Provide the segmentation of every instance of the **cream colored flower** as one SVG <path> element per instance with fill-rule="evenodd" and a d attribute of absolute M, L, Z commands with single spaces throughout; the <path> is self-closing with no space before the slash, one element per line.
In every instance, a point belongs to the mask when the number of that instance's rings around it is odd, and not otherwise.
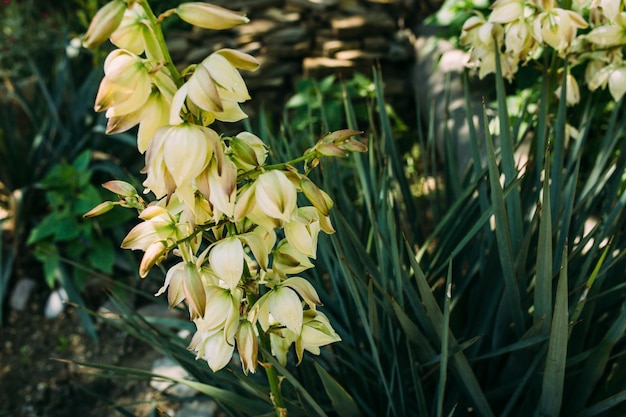
<path fill-rule="evenodd" d="M 572 106 L 578 104 L 580 100 L 580 93 L 578 84 L 575 78 L 568 72 L 566 79 L 566 102 L 568 106 Z M 561 96 L 561 85 L 555 90 L 555 96 L 560 99 Z"/>
<path fill-rule="evenodd" d="M 237 187 L 237 167 L 230 159 L 226 158 L 223 162 L 220 170 L 218 167 L 218 162 L 214 159 L 210 164 L 206 173 L 210 190 L 209 200 L 212 205 L 216 223 L 222 216 L 231 219 L 234 215 Z"/>
<path fill-rule="evenodd" d="M 626 13 L 622 12 L 613 19 L 613 23 L 598 26 L 591 30 L 585 37 L 586 40 L 601 48 L 621 47 L 626 43 Z"/>
<path fill-rule="evenodd" d="M 144 106 L 133 112 L 119 116 L 109 116 L 106 134 L 113 134 L 123 132 L 139 124 L 139 128 L 137 136 L 137 143 L 138 149 L 141 153 L 145 152 L 157 129 L 168 124 L 172 96 L 165 95 L 159 90 L 155 88 L 152 92 Z"/>
<path fill-rule="evenodd" d="M 156 206 L 148 206 L 138 217 L 144 221 L 134 227 L 126 236 L 121 245 L 122 248 L 135 250 L 139 249 L 145 251 L 154 243 L 162 241 L 167 242 L 173 242 L 182 237 L 175 217 L 162 207 Z"/>
<path fill-rule="evenodd" d="M 246 85 L 237 68 L 253 70 L 258 67 L 257 61 L 249 55 L 228 49 L 224 49 L 215 52 L 201 62 L 195 69 L 189 80 L 178 94 L 186 95 L 191 102 L 201 109 L 207 112 L 205 124 L 211 124 L 215 119 L 228 122 L 235 122 L 247 117 L 238 104 L 250 99 Z"/>
<path fill-rule="evenodd" d="M 231 361 L 234 350 L 234 343 L 231 343 L 226 339 L 224 330 L 220 330 L 212 332 L 207 332 L 199 330 L 194 334 L 188 349 L 197 352 L 196 358 L 205 360 L 213 371 L 216 372 L 224 368 Z"/>
<path fill-rule="evenodd" d="M 304 315 L 303 326 L 301 334 L 295 341 L 295 349 L 298 360 L 298 364 L 302 361 L 304 350 L 316 355 L 320 355 L 320 347 L 342 340 L 333 328 L 328 319 L 323 313 L 311 310 L 307 310 Z"/>
<path fill-rule="evenodd" d="M 261 211 L 269 217 L 287 222 L 289 221 L 296 208 L 297 193 L 297 189 L 284 173 L 278 170 L 271 170 L 260 175 L 256 181 L 255 195 L 256 203 Z"/>
<path fill-rule="evenodd" d="M 132 6 L 128 7 L 125 12 L 121 23 L 116 30 L 112 33 L 110 38 L 112 43 L 119 48 L 127 50 L 137 55 L 141 55 L 145 51 L 145 46 L 143 32 L 149 22 L 144 10 L 142 6 L 136 1 Z"/>
<path fill-rule="evenodd" d="M 111 52 L 105 60 L 104 67 L 105 76 L 101 82 L 95 101 L 94 110 L 98 112 L 114 107 L 117 116 L 134 112 L 146 103 L 152 91 L 152 81 L 149 73 L 150 69 L 142 58 L 126 50 L 118 49 Z"/>
<path fill-rule="evenodd" d="M 594 0 L 592 3 L 592 8 L 599 8 L 604 16 L 611 22 L 615 21 L 618 16 L 623 8 L 623 0 Z"/>
<path fill-rule="evenodd" d="M 302 253 L 291 244 L 287 239 L 283 239 L 279 243 L 273 253 L 273 259 L 272 270 L 277 273 L 285 276 L 291 274 L 296 274 L 313 267 L 314 266 L 310 261 L 306 254 Z"/>
<path fill-rule="evenodd" d="M 229 143 L 230 156 L 238 168 L 243 171 L 250 171 L 264 164 L 267 156 L 268 146 L 257 136 L 249 132 L 244 131 L 234 137 L 230 138 Z"/>
<path fill-rule="evenodd" d="M 147 177 L 143 184 L 159 198 L 173 193 L 177 187 L 181 187 L 181 199 L 192 209 L 195 205 L 195 199 L 191 185 L 194 179 L 200 175 L 207 166 L 211 159 L 215 150 L 220 146 L 219 137 L 214 130 L 197 125 L 188 123 L 183 123 L 175 125 L 170 125 L 159 128 L 156 132 L 148 147 L 146 154 L 146 167 Z"/>
<path fill-rule="evenodd" d="M 232 236 L 221 240 L 213 246 L 209 253 L 209 263 L 215 273 L 225 284 L 230 290 L 234 290 L 237 286 L 243 274 L 244 268 L 244 252 L 242 242 L 236 237 Z"/>
<path fill-rule="evenodd" d="M 162 294 L 167 290 L 168 294 L 168 300 L 170 309 L 174 307 L 184 300 L 186 300 L 190 313 L 191 319 L 194 320 L 201 317 L 205 314 L 206 304 L 206 296 L 201 277 L 196 265 L 190 262 L 180 262 L 169 269 L 164 284 L 155 295 L 158 296 Z"/>
<path fill-rule="evenodd" d="M 263 330 L 266 331 L 272 326 L 284 326 L 298 336 L 301 332 L 302 328 L 303 310 L 302 302 L 295 291 L 288 287 L 279 286 L 271 290 L 258 300 L 258 314 L 257 318 Z"/>
<path fill-rule="evenodd" d="M 516 0 L 496 0 L 491 7 L 492 11 L 489 17 L 489 22 L 504 24 L 518 20 L 524 16 L 526 1 Z"/>
<path fill-rule="evenodd" d="M 559 8 L 551 8 L 539 14 L 536 18 L 533 25 L 534 35 L 538 42 L 547 44 L 556 50 L 561 56 L 567 52 L 575 37 L 579 28 L 585 28 L 589 25 L 579 14 L 571 10 L 567 10 Z"/>
<path fill-rule="evenodd" d="M 112 0 L 101 8 L 96 14 L 92 20 L 86 33 L 83 39 L 83 45 L 87 48 L 92 48 L 96 47 L 105 41 L 118 27 L 122 21 L 126 7 L 126 2 L 121 0 Z"/>
<path fill-rule="evenodd" d="M 254 325 L 247 320 L 242 320 L 240 323 L 236 338 L 237 347 L 242 366 L 243 371 L 246 375 L 250 372 L 255 374 L 258 360 L 258 341 Z"/>
<path fill-rule="evenodd" d="M 619 101 L 623 96 L 626 92 L 626 66 L 622 66 L 614 69 L 609 75 L 608 82 L 609 90 L 612 96 L 615 101 Z"/>
<path fill-rule="evenodd" d="M 307 256 L 314 259 L 316 258 L 318 235 L 321 228 L 320 219 L 320 215 L 315 207 L 301 207 L 296 210 L 296 213 L 289 222 L 285 223 L 284 227 L 285 235 L 290 244 L 298 251 Z"/>
<path fill-rule="evenodd" d="M 260 268 L 266 271 L 268 269 L 269 255 L 273 248 L 276 242 L 276 232 L 273 230 L 267 230 L 261 227 L 255 227 L 252 231 L 239 235 L 238 238 L 248 246 Z"/>

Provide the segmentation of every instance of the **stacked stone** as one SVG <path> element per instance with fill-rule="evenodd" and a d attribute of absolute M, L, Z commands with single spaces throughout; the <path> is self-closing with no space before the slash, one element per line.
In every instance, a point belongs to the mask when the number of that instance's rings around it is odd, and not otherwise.
<path fill-rule="evenodd" d="M 388 96 L 406 95 L 410 88 L 408 75 L 414 56 L 413 35 L 409 28 L 413 27 L 414 2 L 409 0 L 214 0 L 210 3 L 243 12 L 251 19 L 250 23 L 225 31 L 211 31 L 196 29 L 171 36 L 169 44 L 174 60 L 181 63 L 181 67 L 197 62 L 214 50 L 225 47 L 238 49 L 253 55 L 261 62 L 261 68 L 257 72 L 243 74 L 253 97 L 266 103 L 281 105 L 286 96 L 291 93 L 295 82 L 302 77 L 320 78 L 332 74 L 340 74 L 347 77 L 356 72 L 371 76 L 373 66 L 379 64 L 382 68 Z"/>

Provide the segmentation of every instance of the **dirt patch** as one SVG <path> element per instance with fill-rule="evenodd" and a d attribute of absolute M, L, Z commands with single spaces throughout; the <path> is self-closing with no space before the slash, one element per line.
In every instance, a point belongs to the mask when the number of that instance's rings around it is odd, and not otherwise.
<path fill-rule="evenodd" d="M 46 295 L 45 288 L 39 288 L 25 311 L 12 311 L 0 331 L 0 416 L 25 417 L 108 416 L 119 415 L 113 406 L 119 406 L 139 417 L 146 416 L 163 397 L 149 386 L 149 382 L 144 380 L 107 379 L 93 376 L 94 370 L 54 360 L 56 358 L 145 369 L 149 369 L 153 361 L 163 355 L 123 332 L 103 322 L 96 325 L 101 340 L 97 344 L 86 334 L 75 311 L 69 308 L 56 319 L 48 320 L 43 316 L 43 307 Z"/>

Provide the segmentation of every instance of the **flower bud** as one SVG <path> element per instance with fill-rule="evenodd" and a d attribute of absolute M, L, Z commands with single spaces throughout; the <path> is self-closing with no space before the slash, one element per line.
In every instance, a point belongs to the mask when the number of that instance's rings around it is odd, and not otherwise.
<path fill-rule="evenodd" d="M 219 6 L 201 2 L 181 3 L 175 10 L 176 14 L 184 21 L 198 27 L 206 29 L 219 30 L 231 28 L 250 21 L 243 14 L 226 9 Z"/>
<path fill-rule="evenodd" d="M 163 241 L 157 241 L 150 245 L 146 250 L 141 260 L 139 269 L 139 273 L 141 278 L 145 278 L 150 270 L 154 265 L 158 265 L 166 256 L 167 248 Z"/>
<path fill-rule="evenodd" d="M 200 274 L 195 264 L 190 262 L 185 264 L 183 279 L 183 290 L 190 312 L 191 320 L 196 319 L 204 315 L 206 307 L 206 296 Z"/>
<path fill-rule="evenodd" d="M 132 197 L 138 194 L 135 188 L 130 184 L 126 182 L 118 180 L 113 180 L 107 182 L 102 185 L 102 187 L 120 196 L 125 197 Z"/>
<path fill-rule="evenodd" d="M 249 132 L 241 132 L 235 137 L 231 138 L 230 143 L 230 148 L 236 164 L 237 166 L 246 171 L 251 170 L 263 164 L 265 161 L 267 153 L 267 147 L 263 141 L 255 135 Z"/>
<path fill-rule="evenodd" d="M 92 20 L 88 29 L 83 39 L 83 46 L 87 48 L 93 48 L 98 46 L 102 43 L 117 29 L 121 22 L 126 8 L 126 3 L 121 0 L 113 0 L 101 8 L 96 14 Z"/>
<path fill-rule="evenodd" d="M 367 152 L 368 148 L 367 145 L 363 144 L 362 142 L 350 139 L 340 144 L 340 148 L 348 152 Z"/>
<path fill-rule="evenodd" d="M 317 152 L 321 155 L 331 157 L 346 157 L 347 153 L 342 149 L 336 145 L 332 143 L 321 143 L 316 146 Z"/>
<path fill-rule="evenodd" d="M 325 216 L 328 216 L 331 208 L 333 207 L 334 203 L 328 194 L 322 190 L 311 180 L 307 176 L 302 176 L 300 183 L 300 187 L 302 191 L 307 198 L 313 205 L 317 210 Z"/>
<path fill-rule="evenodd" d="M 255 373 L 257 364 L 258 352 L 258 342 L 254 330 L 254 326 L 247 320 L 243 320 L 240 324 L 236 337 L 237 343 L 237 347 L 241 361 L 244 374 L 248 374 L 250 372 Z"/>
<path fill-rule="evenodd" d="M 104 214 L 110 211 L 118 203 L 115 203 L 110 201 L 106 201 L 99 204 L 88 212 L 83 215 L 84 218 L 90 218 L 99 216 Z"/>
<path fill-rule="evenodd" d="M 341 130 L 335 131 L 328 134 L 321 138 L 319 142 L 339 144 L 343 142 L 353 136 L 361 134 L 362 132 L 350 129 L 343 129 Z"/>

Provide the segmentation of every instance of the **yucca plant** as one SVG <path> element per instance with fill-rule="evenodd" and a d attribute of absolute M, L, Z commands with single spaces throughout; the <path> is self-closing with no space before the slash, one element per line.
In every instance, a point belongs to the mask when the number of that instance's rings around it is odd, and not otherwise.
<path fill-rule="evenodd" d="M 322 349 L 321 356 L 308 356 L 297 368 L 291 354 L 286 366 L 267 354 L 262 365 L 278 372 L 284 402 L 281 410 L 291 415 L 392 416 L 620 416 L 626 414 L 623 335 L 626 331 L 624 271 L 624 171 L 626 166 L 622 99 L 611 105 L 602 105 L 598 93 L 589 95 L 586 104 L 575 111 L 569 109 L 571 82 L 568 60 L 550 62 L 534 95 L 539 106 L 524 105 L 516 114 L 509 114 L 501 64 L 495 59 L 496 121 L 483 123 L 498 130 L 479 132 L 474 126 L 469 98 L 467 103 L 473 159 L 466 175 L 457 174 L 452 151 L 441 161 L 435 157 L 433 126 L 417 127 L 413 139 L 423 158 L 417 176 L 408 176 L 407 162 L 399 151 L 394 128 L 387 113 L 382 75 L 374 70 L 374 100 L 367 103 L 368 126 L 357 124 L 352 97 L 346 92 L 342 99 L 347 126 L 335 126 L 337 102 L 328 104 L 318 88 L 316 102 L 287 110 L 280 136 L 263 119 L 255 132 L 270 143 L 272 159 L 294 160 L 326 132 L 344 127 L 367 132 L 370 152 L 340 162 L 322 161 L 316 177 L 337 204 L 331 215 L 337 233 L 320 239 L 315 268 L 306 273 L 325 304 L 324 309 L 343 341 Z M 176 330 L 189 329 L 188 321 L 155 321 L 128 312 L 113 322 L 177 360 L 196 381 L 180 381 L 215 399 L 231 416 L 276 414 L 271 393 L 276 391 L 259 375 L 244 376 L 239 363 L 230 363 L 226 371 L 211 372 L 204 362 L 195 361 Z M 141 377 L 152 376 L 150 372 L 91 364 L 99 369 Z M 558 100 L 553 97 L 555 74 L 562 74 Z M 434 183 L 434 187 L 418 189 L 422 183 Z M 303 126 L 301 120 L 317 121 Z"/>

